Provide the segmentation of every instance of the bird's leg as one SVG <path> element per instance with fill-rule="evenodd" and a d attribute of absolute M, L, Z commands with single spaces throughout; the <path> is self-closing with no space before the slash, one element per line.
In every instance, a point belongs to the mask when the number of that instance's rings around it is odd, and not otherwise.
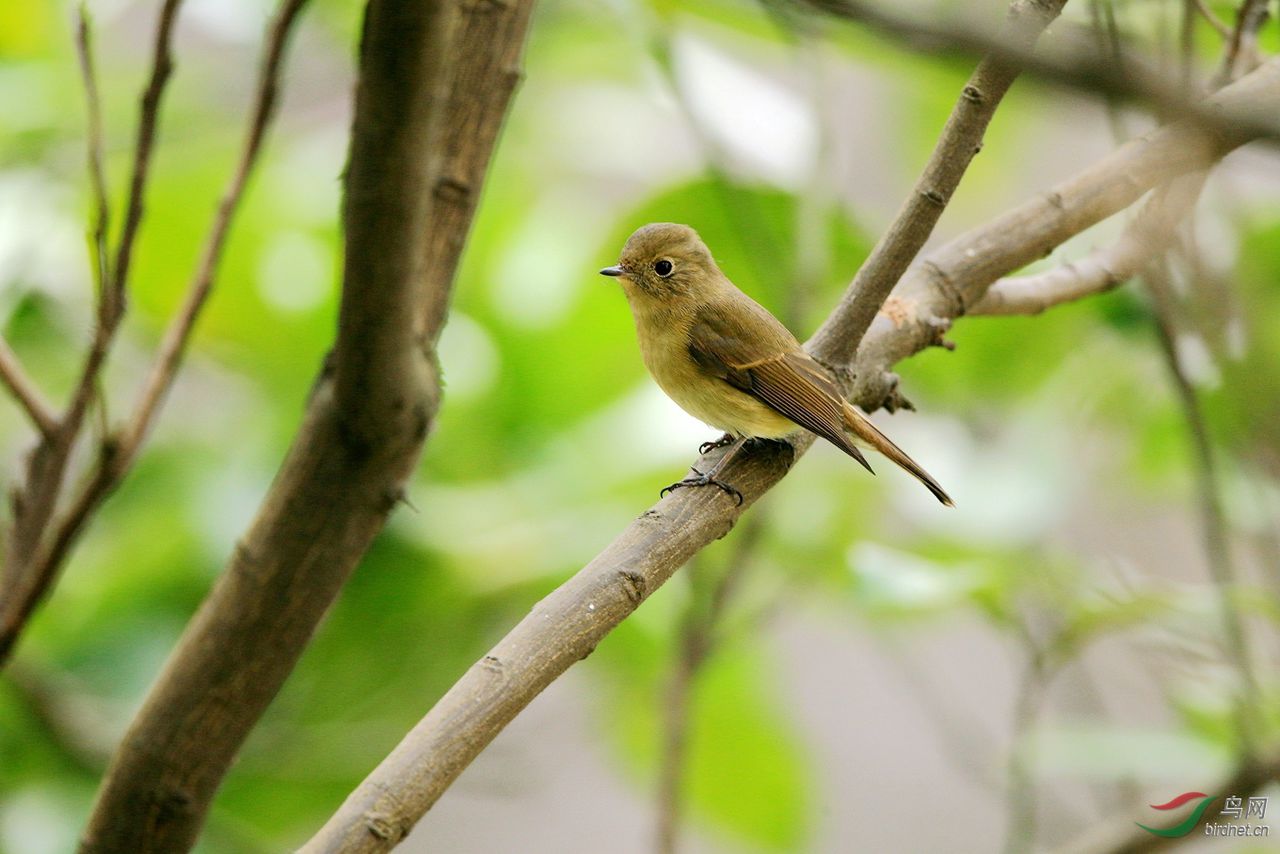
<path fill-rule="evenodd" d="M 732 441 L 729 448 L 708 472 L 704 474 L 694 468 L 695 476 L 686 478 L 670 485 L 660 491 L 660 497 L 680 487 L 713 485 L 736 499 L 737 505 L 741 505 L 744 499 L 740 491 L 731 485 L 717 479 L 717 476 L 752 437 L 744 437 Z"/>
<path fill-rule="evenodd" d="M 699 454 L 704 455 L 711 450 L 727 446 L 731 444 L 735 441 L 735 437 L 729 433 L 725 433 L 722 437 L 717 440 L 702 443 L 699 447 Z"/>

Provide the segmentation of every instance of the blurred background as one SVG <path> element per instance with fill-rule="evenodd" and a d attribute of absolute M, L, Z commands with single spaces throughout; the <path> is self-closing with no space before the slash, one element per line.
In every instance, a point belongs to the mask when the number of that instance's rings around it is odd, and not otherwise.
<path fill-rule="evenodd" d="M 518 718 L 425 817 L 402 851 L 660 852 L 677 822 L 686 852 L 1055 850 L 1111 822 L 1158 821 L 1144 805 L 1217 786 L 1277 744 L 1280 591 L 1280 157 L 1259 144 L 1233 154 L 1212 174 L 1194 219 L 1195 252 L 1173 264 L 1172 363 L 1141 283 L 1032 318 L 965 318 L 953 329 L 954 353 L 934 348 L 897 368 L 916 410 L 875 419 L 949 489 L 958 509 L 946 512 L 916 483 L 885 464 L 873 479 L 831 447 L 820 445 L 723 540 L 710 547 Z M 916 55 L 870 30 L 746 0 L 545 0 L 536 8 L 523 81 L 491 168 L 441 347 L 447 397 L 404 507 L 375 544 L 223 785 L 198 851 L 266 853 L 301 844 L 460 674 L 543 596 L 584 564 L 687 469 L 698 444 L 717 435 L 670 404 L 642 370 L 627 307 L 615 283 L 597 276 L 635 227 L 656 219 L 690 223 L 702 233 L 728 276 L 806 338 L 826 315 L 915 180 L 974 62 Z M 333 332 L 340 270 L 337 215 L 361 3 L 313 0 L 288 57 L 286 94 L 185 370 L 136 469 L 98 516 L 0 681 L 0 851 L 23 854 L 72 851 L 106 761 L 159 667 L 255 511 L 289 441 Z M 0 5 L 0 324 L 37 381 L 58 401 L 68 393 L 93 326 L 83 95 L 73 49 L 73 5 L 36 0 Z M 123 341 L 107 374 L 108 396 L 126 408 L 189 278 L 240 141 L 269 4 L 263 0 L 188 0 L 183 9 Z M 1009 94 L 933 239 L 945 240 L 1073 174 L 1154 122 L 1148 114 L 1025 78 Z M 91 0 L 113 196 L 122 199 L 157 3 Z M 1172 62 L 1184 6 L 1181 0 L 1079 0 L 1050 33 L 1087 34 L 1109 18 L 1127 45 L 1157 65 Z M 972 20 L 995 30 L 1004 2 L 888 4 L 921 20 Z M 10 478 L 33 439 L 20 412 L 0 401 L 0 455 Z M 1057 265 L 1115 239 L 1125 214 L 1058 249 L 1043 265 Z M 1216 70 L 1222 37 L 1197 17 L 1194 56 L 1202 78 Z M 1203 415 L 1213 465 L 1208 490 L 1187 412 Z M 1265 851 L 1257 842 L 1200 838 L 1186 850 Z M 1206 550 L 1206 511 L 1225 517 L 1226 545 Z M 1274 23 L 1263 30 L 1263 53 L 1280 48 Z M 1207 3 L 1229 23 L 1236 4 Z M 1242 625 L 1243 650 L 1223 627 Z"/>

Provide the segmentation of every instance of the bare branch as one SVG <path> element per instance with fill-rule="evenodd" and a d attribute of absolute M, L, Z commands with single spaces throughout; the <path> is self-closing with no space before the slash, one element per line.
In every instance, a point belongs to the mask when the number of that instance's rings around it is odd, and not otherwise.
<path fill-rule="evenodd" d="M 91 44 L 91 26 L 85 2 L 81 2 L 77 9 L 77 30 L 76 47 L 86 97 L 87 113 L 87 163 L 95 209 L 93 224 L 94 267 L 99 299 L 103 301 L 110 277 L 108 254 L 106 243 L 110 212 L 103 159 L 104 137 L 101 103 Z"/>
<path fill-rule="evenodd" d="M 1176 227 L 1188 214 L 1194 205 L 1206 176 L 1203 171 L 1180 177 L 1156 192 L 1113 245 L 1097 250 L 1082 258 L 1043 272 L 1026 276 L 1000 279 L 990 286 L 981 300 L 966 312 L 969 316 L 1038 314 L 1054 306 L 1107 291 L 1138 275 L 1151 260 L 1169 247 L 1176 235 Z"/>
<path fill-rule="evenodd" d="M 715 578 L 704 580 L 694 573 L 711 572 L 711 567 L 698 567 L 696 559 L 687 571 L 693 588 L 679 629 L 675 659 L 662 700 L 662 723 L 663 741 L 659 767 L 655 844 L 657 854 L 673 854 L 677 852 L 693 690 L 701 670 L 715 649 L 720 621 L 725 609 L 752 562 L 751 557 L 765 529 L 763 516 L 756 514 L 748 518 L 735 541 L 733 553 Z"/>
<path fill-rule="evenodd" d="M 1208 6 L 1205 0 L 1188 0 L 1199 14 L 1224 38 L 1231 38 L 1232 32 L 1232 28 L 1220 19 Z"/>
<path fill-rule="evenodd" d="M 433 195 L 442 129 L 456 118 L 443 108 L 446 82 L 460 63 L 489 63 L 491 55 L 514 56 L 525 30 L 505 26 L 511 18 L 527 21 L 528 2 L 472 4 L 494 24 L 459 54 L 451 37 L 458 10 L 451 0 L 374 0 L 367 6 L 344 199 L 345 267 L 337 340 L 318 381 L 301 428 L 257 516 L 157 680 L 112 763 L 84 839 L 83 853 L 186 849 L 193 843 L 218 785 L 246 737 L 291 670 L 321 618 L 399 499 L 438 408 L 440 388 L 432 351 L 421 344 L 423 300 L 438 298 L 423 288 L 451 288 L 452 277 L 424 276 L 430 235 L 435 229 Z M 453 77 L 476 97 L 502 85 L 501 79 Z M 468 218 L 453 218 L 450 227 L 466 229 Z M 490 108 L 506 111 L 506 98 Z M 500 118 L 484 125 L 496 131 Z M 493 139 L 473 141 L 490 148 Z"/>
<path fill-rule="evenodd" d="M 1234 713 L 1239 739 L 1238 750 L 1242 756 L 1251 756 L 1258 747 L 1260 694 L 1251 663 L 1246 631 L 1232 595 L 1237 578 L 1226 515 L 1223 507 L 1219 474 L 1208 424 L 1196 388 L 1184 368 L 1178 349 L 1178 334 L 1174 311 L 1175 298 L 1166 265 L 1158 261 L 1148 266 L 1144 279 L 1153 304 L 1158 342 L 1183 412 L 1191 442 L 1191 459 L 1200 509 L 1205 558 L 1216 594 L 1227 654 L 1239 680 L 1239 693 L 1234 699 Z"/>
<path fill-rule="evenodd" d="M 98 379 L 122 315 L 125 276 L 134 237 L 142 216 L 142 203 L 158 121 L 160 100 L 171 71 L 170 42 L 180 0 L 166 0 L 156 28 L 153 69 L 142 99 L 128 214 L 112 276 L 99 291 L 96 329 L 66 412 L 58 420 L 58 430 L 43 436 L 27 458 L 22 482 L 12 490 L 12 522 L 6 545 L 3 582 L 0 586 L 0 665 L 6 661 L 32 609 L 48 587 L 52 575 L 37 565 L 46 530 L 60 497 L 68 460 L 97 387 Z M 81 36 L 87 49 L 87 31 Z"/>
<path fill-rule="evenodd" d="M 1136 56 L 1128 56 L 1119 64 L 1111 57 L 1089 50 L 1089 45 L 1074 45 L 1065 57 L 1030 52 L 1007 43 L 978 27 L 957 22 L 937 25 L 893 12 L 890 5 L 858 0 L 800 0 L 807 5 L 836 16 L 856 21 L 901 41 L 907 48 L 932 55 L 970 57 L 988 55 L 1019 67 L 1023 73 L 1053 83 L 1153 107 L 1160 116 L 1171 116 L 1198 125 L 1206 134 L 1228 137 L 1241 132 L 1252 138 L 1280 141 L 1280 123 L 1271 115 L 1250 110 L 1243 103 L 1238 114 L 1222 115 L 1179 87 L 1172 85 L 1158 69 L 1151 69 Z"/>
<path fill-rule="evenodd" d="M 233 218 L 257 161 L 276 104 L 285 51 L 295 20 L 308 0 L 286 0 L 279 9 L 270 28 L 246 138 L 235 171 L 221 199 L 197 269 L 187 290 L 186 298 L 167 329 L 136 408 L 127 424 L 117 433 L 105 439 L 93 471 L 55 525 L 48 544 L 36 564 L 39 572 L 53 578 L 90 516 L 127 474 L 174 380 L 197 319 L 210 294 Z"/>
<path fill-rule="evenodd" d="M 990 55 L 982 60 L 964 87 L 923 172 L 894 219 L 859 270 L 825 329 L 828 334 L 841 341 L 843 346 L 826 354 L 832 362 L 848 362 L 888 295 L 924 245 L 976 153 L 981 149 L 983 136 L 998 105 L 1018 75 L 1018 66 Z M 1025 51 L 1030 49 L 1048 24 L 1058 16 L 1066 0 L 1019 0 L 1011 5 L 1001 43 Z"/>
<path fill-rule="evenodd" d="M 25 412 L 39 432 L 46 437 L 53 435 L 58 430 L 58 421 L 57 417 L 36 386 L 24 370 L 18 358 L 6 340 L 0 337 L 0 380 Z"/>
<path fill-rule="evenodd" d="M 1269 0 L 1243 0 L 1237 11 L 1236 23 L 1232 30 L 1219 74 L 1220 80 L 1233 80 L 1240 74 L 1250 70 L 1258 64 L 1257 34 L 1269 18 Z"/>
<path fill-rule="evenodd" d="M 742 505 L 719 490 L 678 490 L 643 513 L 584 568 L 541 601 L 486 656 L 470 668 L 354 792 L 303 852 L 385 851 L 397 844 L 484 747 L 541 691 L 595 646 L 695 553 L 730 530 L 745 511 L 781 478 L 814 440 L 810 434 L 796 439 L 790 454 L 775 442 L 737 456 L 724 475 L 743 495 Z M 1083 173 L 938 249 L 904 275 L 893 311 L 876 319 L 865 337 L 853 366 L 850 399 L 870 410 L 893 400 L 894 378 L 887 372 L 894 363 L 940 341 L 940 330 L 981 297 L 989 283 L 1043 255 L 1064 240 L 1133 203 L 1154 185 L 1196 168 L 1246 141 L 1244 137 L 1211 140 L 1189 123 L 1178 122 L 1125 145 Z M 1280 61 L 1272 61 L 1208 99 L 1207 107 L 1216 110 L 1280 110 Z M 808 344 L 818 358 L 843 351 L 847 344 L 822 330 Z M 698 465 L 711 465 L 720 452 L 713 452 Z"/>
<path fill-rule="evenodd" d="M 128 424 L 118 433 L 103 439 L 93 470 L 52 526 L 26 568 L 27 583 L 6 600 L 18 618 L 5 624 L 5 633 L 0 636 L 0 659 L 3 655 L 4 637 L 13 638 L 54 583 L 64 561 L 90 517 L 128 472 L 165 395 L 172 384 L 196 319 L 210 292 L 232 220 L 258 156 L 274 109 L 285 47 L 295 19 L 307 0 L 287 0 L 276 15 L 269 35 L 245 144 L 236 168 L 219 205 L 196 272 L 188 288 L 186 300 L 170 324 L 136 410 Z M 74 441 L 75 433 L 67 431 L 66 442 Z M 100 327 L 99 340 L 108 345 L 101 336 L 106 327 Z"/>

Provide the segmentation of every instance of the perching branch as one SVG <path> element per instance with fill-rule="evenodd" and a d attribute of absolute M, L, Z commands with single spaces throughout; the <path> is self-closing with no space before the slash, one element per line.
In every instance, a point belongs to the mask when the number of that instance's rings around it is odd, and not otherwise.
<path fill-rule="evenodd" d="M 1139 274 L 1152 259 L 1168 248 L 1176 235 L 1176 228 L 1192 209 L 1203 185 L 1205 172 L 1186 175 L 1155 191 L 1152 197 L 1115 243 L 1110 246 L 1096 250 L 1083 258 L 1036 274 L 1000 279 L 990 286 L 981 300 L 966 312 L 970 316 L 993 315 L 1027 315 L 1038 314 L 1054 306 L 1108 291 Z"/>
<path fill-rule="evenodd" d="M 185 850 L 193 843 L 215 792 L 242 743 L 288 675 L 329 606 L 400 498 L 439 405 L 440 386 L 432 349 L 423 346 L 420 324 L 424 303 L 452 286 L 452 277 L 427 268 L 430 236 L 437 226 L 435 197 L 444 127 L 462 119 L 446 106 L 484 104 L 498 115 L 475 126 L 489 136 L 471 141 L 489 151 L 508 100 L 486 97 L 504 82 L 481 73 L 461 74 L 459 67 L 488 68 L 492 56 L 516 57 L 525 32 L 507 22 L 527 19 L 529 3 L 468 4 L 491 24 L 464 46 L 452 38 L 458 7 L 450 0 L 372 0 L 366 11 L 343 210 L 345 263 L 337 337 L 293 444 L 258 513 L 155 683 L 112 762 L 81 846 L 84 853 Z M 449 219 L 450 227 L 466 229 L 469 217 Z"/>
<path fill-rule="evenodd" d="M 399 842 L 484 747 L 539 693 L 596 645 L 684 563 L 710 542 L 725 535 L 746 510 L 780 479 L 812 442 L 811 435 L 795 440 L 792 453 L 775 443 L 737 456 L 724 475 L 743 495 L 742 505 L 718 490 L 676 490 L 644 513 L 584 568 L 541 601 L 486 656 L 470 668 L 352 794 L 303 852 L 387 851 Z M 1176 123 L 1125 145 L 1091 168 L 983 226 L 958 237 L 908 270 L 882 316 L 875 321 L 857 352 L 849 399 L 871 410 L 893 400 L 895 380 L 888 370 L 898 361 L 937 343 L 943 328 L 980 299 L 989 283 L 1041 256 L 1071 236 L 1132 204 L 1151 187 L 1218 157 L 1249 140 L 1247 131 L 1210 139 L 1190 123 Z M 1206 100 L 1206 109 L 1280 110 L 1280 61 L 1272 61 Z M 822 359 L 851 346 L 830 330 L 832 322 L 809 341 L 810 352 Z M 715 452 L 699 466 L 713 464 Z"/>

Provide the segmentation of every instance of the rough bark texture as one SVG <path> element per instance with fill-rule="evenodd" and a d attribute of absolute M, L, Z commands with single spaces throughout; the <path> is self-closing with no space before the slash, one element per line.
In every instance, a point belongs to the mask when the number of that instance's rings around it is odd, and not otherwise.
<path fill-rule="evenodd" d="M 302 425 L 260 511 L 166 665 L 112 761 L 82 843 L 83 852 L 162 852 L 187 850 L 193 843 L 214 793 L 247 734 L 285 680 L 320 619 L 400 497 L 436 408 L 439 388 L 431 359 L 418 344 L 412 322 L 420 304 L 431 206 L 430 142 L 453 11 L 447 0 L 371 2 L 366 15 L 344 205 L 346 256 L 338 334 L 329 369 L 319 379 Z"/>
<path fill-rule="evenodd" d="M 356 790 L 302 852 L 381 852 L 395 847 L 482 749 L 536 696 L 572 664 L 590 654 L 599 641 L 700 549 L 729 532 L 740 516 L 787 472 L 813 440 L 807 435 L 795 444 L 793 454 L 774 442 L 738 456 L 722 475 L 742 492 L 742 505 L 717 488 L 676 490 L 646 511 L 585 567 L 544 599 L 481 660 L 473 665 Z M 1118 149 L 1093 167 L 1002 216 L 951 241 L 909 270 L 899 287 L 904 293 L 891 299 L 858 348 L 849 385 L 852 400 L 870 410 L 894 401 L 895 381 L 888 369 L 898 361 L 940 341 L 942 332 L 997 279 L 1046 254 L 1067 238 L 1130 205 L 1155 185 L 1214 161 L 1249 138 L 1246 132 L 1209 138 L 1193 124 L 1174 124 L 1159 129 Z M 1280 60 L 1275 60 L 1208 100 L 1209 109 L 1252 117 L 1280 108 Z M 849 350 L 843 319 L 834 315 L 809 343 L 811 353 L 841 368 L 833 357 Z M 705 471 L 723 451 L 715 451 L 697 464 Z"/>

